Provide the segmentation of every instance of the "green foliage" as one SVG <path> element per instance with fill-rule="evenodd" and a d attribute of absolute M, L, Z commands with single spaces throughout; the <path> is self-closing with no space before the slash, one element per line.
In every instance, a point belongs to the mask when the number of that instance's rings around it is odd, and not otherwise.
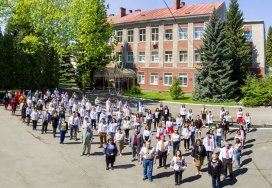
<path fill-rule="evenodd" d="M 249 42 L 246 41 L 245 30 L 243 29 L 244 23 L 243 13 L 239 8 L 238 0 L 231 0 L 230 4 L 229 9 L 226 13 L 226 17 L 227 17 L 225 26 L 226 34 L 226 42 L 230 50 L 228 52 L 231 58 L 233 66 L 232 67 L 233 71 L 231 75 L 232 81 L 236 81 L 235 87 L 233 88 L 239 88 L 243 85 L 244 85 L 244 81 L 246 77 L 248 69 L 251 64 L 246 62 L 251 62 L 252 58 L 253 57 L 248 55 L 251 54 L 251 50 Z M 237 89 L 236 92 L 240 91 Z"/>
<path fill-rule="evenodd" d="M 272 67 L 272 28 L 270 25 L 268 32 L 266 43 L 266 66 L 268 67 Z"/>
<path fill-rule="evenodd" d="M 196 69 L 200 72 L 200 76 L 197 77 L 197 83 L 195 87 L 195 91 L 193 93 L 193 100 L 197 100 L 205 102 L 209 101 L 214 102 L 222 102 L 230 100 L 232 95 L 232 89 L 235 83 L 236 82 L 231 81 L 232 67 L 232 61 L 228 55 L 229 49 L 226 44 L 224 24 L 215 9 L 214 9 L 210 17 L 204 32 L 203 37 L 203 44 L 200 49 L 201 53 L 201 63 L 198 64 L 202 67 Z"/>
<path fill-rule="evenodd" d="M 172 86 L 169 87 L 169 93 L 172 99 L 176 99 L 181 98 L 184 94 L 182 87 L 180 85 L 180 80 L 177 78 L 176 77 L 173 81 Z"/>
<path fill-rule="evenodd" d="M 245 81 L 245 85 L 241 87 L 241 90 L 244 96 L 244 98 L 242 102 L 243 106 L 264 106 L 269 104 L 270 103 L 271 87 L 271 77 L 267 78 L 269 79 L 261 78 L 257 78 L 255 74 L 254 77 L 248 76 L 246 80 Z"/>
<path fill-rule="evenodd" d="M 135 87 L 131 88 L 130 93 L 133 94 L 141 94 L 141 90 L 139 86 L 133 86 Z"/>
<path fill-rule="evenodd" d="M 75 69 L 71 63 L 71 58 L 70 53 L 65 53 L 60 56 L 60 77 L 59 81 L 64 83 L 69 82 L 73 79 L 75 79 Z"/>

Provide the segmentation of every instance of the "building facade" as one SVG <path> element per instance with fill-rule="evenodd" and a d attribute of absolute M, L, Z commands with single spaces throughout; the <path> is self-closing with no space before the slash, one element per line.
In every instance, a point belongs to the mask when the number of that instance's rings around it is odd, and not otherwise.
<path fill-rule="evenodd" d="M 137 10 L 126 13 L 126 9 L 121 7 L 119 15 L 109 15 L 108 20 L 113 21 L 118 44 L 115 50 L 119 55 L 119 61 L 123 62 L 123 66 L 135 70 L 137 74 L 137 82 L 141 89 L 146 90 L 168 91 L 174 78 L 179 78 L 184 92 L 193 92 L 196 78 L 199 74 L 196 68 L 200 62 L 200 56 L 198 49 L 202 43 L 202 39 L 204 28 L 213 9 L 215 8 L 221 18 L 225 21 L 227 8 L 224 2 L 211 3 L 191 5 L 187 5 L 179 0 L 173 0 L 175 7 L 145 11 Z M 265 70 L 265 47 L 264 24 L 262 21 L 246 21 L 245 24 L 246 33 L 248 40 L 252 42 L 252 51 L 253 63 L 250 70 L 260 76 L 264 76 Z M 116 65 L 111 63 L 107 67 L 112 67 Z"/>

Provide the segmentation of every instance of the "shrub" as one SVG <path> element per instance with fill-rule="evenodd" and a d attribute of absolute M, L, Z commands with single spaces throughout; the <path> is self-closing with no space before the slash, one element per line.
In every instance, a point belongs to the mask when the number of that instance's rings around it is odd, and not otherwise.
<path fill-rule="evenodd" d="M 161 93 L 160 89 L 158 92 L 159 93 Z"/>
<path fill-rule="evenodd" d="M 177 99 L 183 96 L 184 94 L 182 87 L 180 85 L 180 80 L 177 78 L 176 77 L 173 81 L 172 86 L 169 87 L 169 92 L 172 99 Z"/>
<path fill-rule="evenodd" d="M 130 91 L 131 94 L 141 94 L 141 90 L 139 86 L 134 86 Z"/>

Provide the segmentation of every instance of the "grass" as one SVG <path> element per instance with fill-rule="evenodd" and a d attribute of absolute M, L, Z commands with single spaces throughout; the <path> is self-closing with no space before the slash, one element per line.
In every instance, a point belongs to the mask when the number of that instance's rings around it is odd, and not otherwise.
<path fill-rule="evenodd" d="M 141 98 L 154 100 L 163 101 L 178 102 L 185 103 L 198 104 L 202 104 L 219 105 L 230 106 L 234 106 L 238 103 L 234 100 L 229 102 L 225 102 L 219 103 L 209 102 L 193 101 L 191 95 L 184 95 L 182 98 L 175 100 L 172 99 L 169 93 L 160 93 L 156 92 L 142 91 L 142 93 L 140 94 L 131 94 L 128 92 L 127 92 L 123 95 L 127 96 Z"/>
<path fill-rule="evenodd" d="M 76 83 L 77 82 L 69 82 L 65 83 L 60 83 L 60 85 L 62 85 L 72 87 L 76 87 L 77 88 L 78 87 Z"/>

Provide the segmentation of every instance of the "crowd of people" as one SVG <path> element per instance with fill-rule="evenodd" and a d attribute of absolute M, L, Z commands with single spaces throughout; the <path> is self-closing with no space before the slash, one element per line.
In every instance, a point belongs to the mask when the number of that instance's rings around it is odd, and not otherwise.
<path fill-rule="evenodd" d="M 6 93 L 3 100 L 5 109 L 10 105 L 13 116 L 18 105 L 21 113 L 22 122 L 29 126 L 32 121 L 33 131 L 37 131 L 37 122 L 41 119 L 42 125 L 41 134 L 46 134 L 48 130 L 48 124 L 52 125 L 53 136 L 55 139 L 58 128 L 60 136 L 60 144 L 64 144 L 65 136 L 70 131 L 70 140 L 78 140 L 77 134 L 80 133 L 81 137 L 82 149 L 81 156 L 85 155 L 90 156 L 92 140 L 96 133 L 99 137 L 100 143 L 98 148 L 102 148 L 106 163 L 106 170 L 114 169 L 114 164 L 117 156 L 122 156 L 122 152 L 126 143 L 131 149 L 132 157 L 131 162 L 136 160 L 143 165 L 143 180 L 153 181 L 152 176 L 153 164 L 156 164 L 156 158 L 159 158 L 159 164 L 157 169 L 163 168 L 167 170 L 167 158 L 172 151 L 173 156 L 170 165 L 174 172 L 175 185 L 181 185 L 182 173 L 186 170 L 187 166 L 185 159 L 180 149 L 180 145 L 183 140 L 184 144 L 185 153 L 192 149 L 191 154 L 194 166 L 196 167 L 196 175 L 202 175 L 201 169 L 207 157 L 208 173 L 212 178 L 212 183 L 213 187 L 220 187 L 220 174 L 226 179 L 228 169 L 230 179 L 234 178 L 232 169 L 235 159 L 237 162 L 237 169 L 241 166 L 240 160 L 246 138 L 246 134 L 250 132 L 251 118 L 248 112 L 244 115 L 242 108 L 239 108 L 237 115 L 237 121 L 239 127 L 235 134 L 232 148 L 227 140 L 227 135 L 231 135 L 229 127 L 233 119 L 223 107 L 219 113 L 218 122 L 211 112 L 204 105 L 199 115 L 194 115 L 192 109 L 187 110 L 184 103 L 181 105 L 180 112 L 174 118 L 167 105 L 160 104 L 156 109 L 146 109 L 142 100 L 137 101 L 137 112 L 133 113 L 127 100 L 123 105 L 123 101 L 118 98 L 114 104 L 109 97 L 107 101 L 103 102 L 97 97 L 92 103 L 86 95 L 80 100 L 74 91 L 70 99 L 67 92 L 59 92 L 57 88 L 52 92 L 48 89 L 44 94 L 40 91 L 23 93 L 17 92 L 13 97 L 11 92 Z M 157 143 L 152 144 L 157 147 L 151 147 L 151 139 L 153 135 L 152 128 L 152 124 Z M 207 126 L 208 130 L 204 138 L 202 138 L 202 129 Z M 70 118 L 65 118 L 68 112 Z M 225 147 L 220 146 L 222 142 Z M 219 151 L 219 156 L 215 151 Z"/>

